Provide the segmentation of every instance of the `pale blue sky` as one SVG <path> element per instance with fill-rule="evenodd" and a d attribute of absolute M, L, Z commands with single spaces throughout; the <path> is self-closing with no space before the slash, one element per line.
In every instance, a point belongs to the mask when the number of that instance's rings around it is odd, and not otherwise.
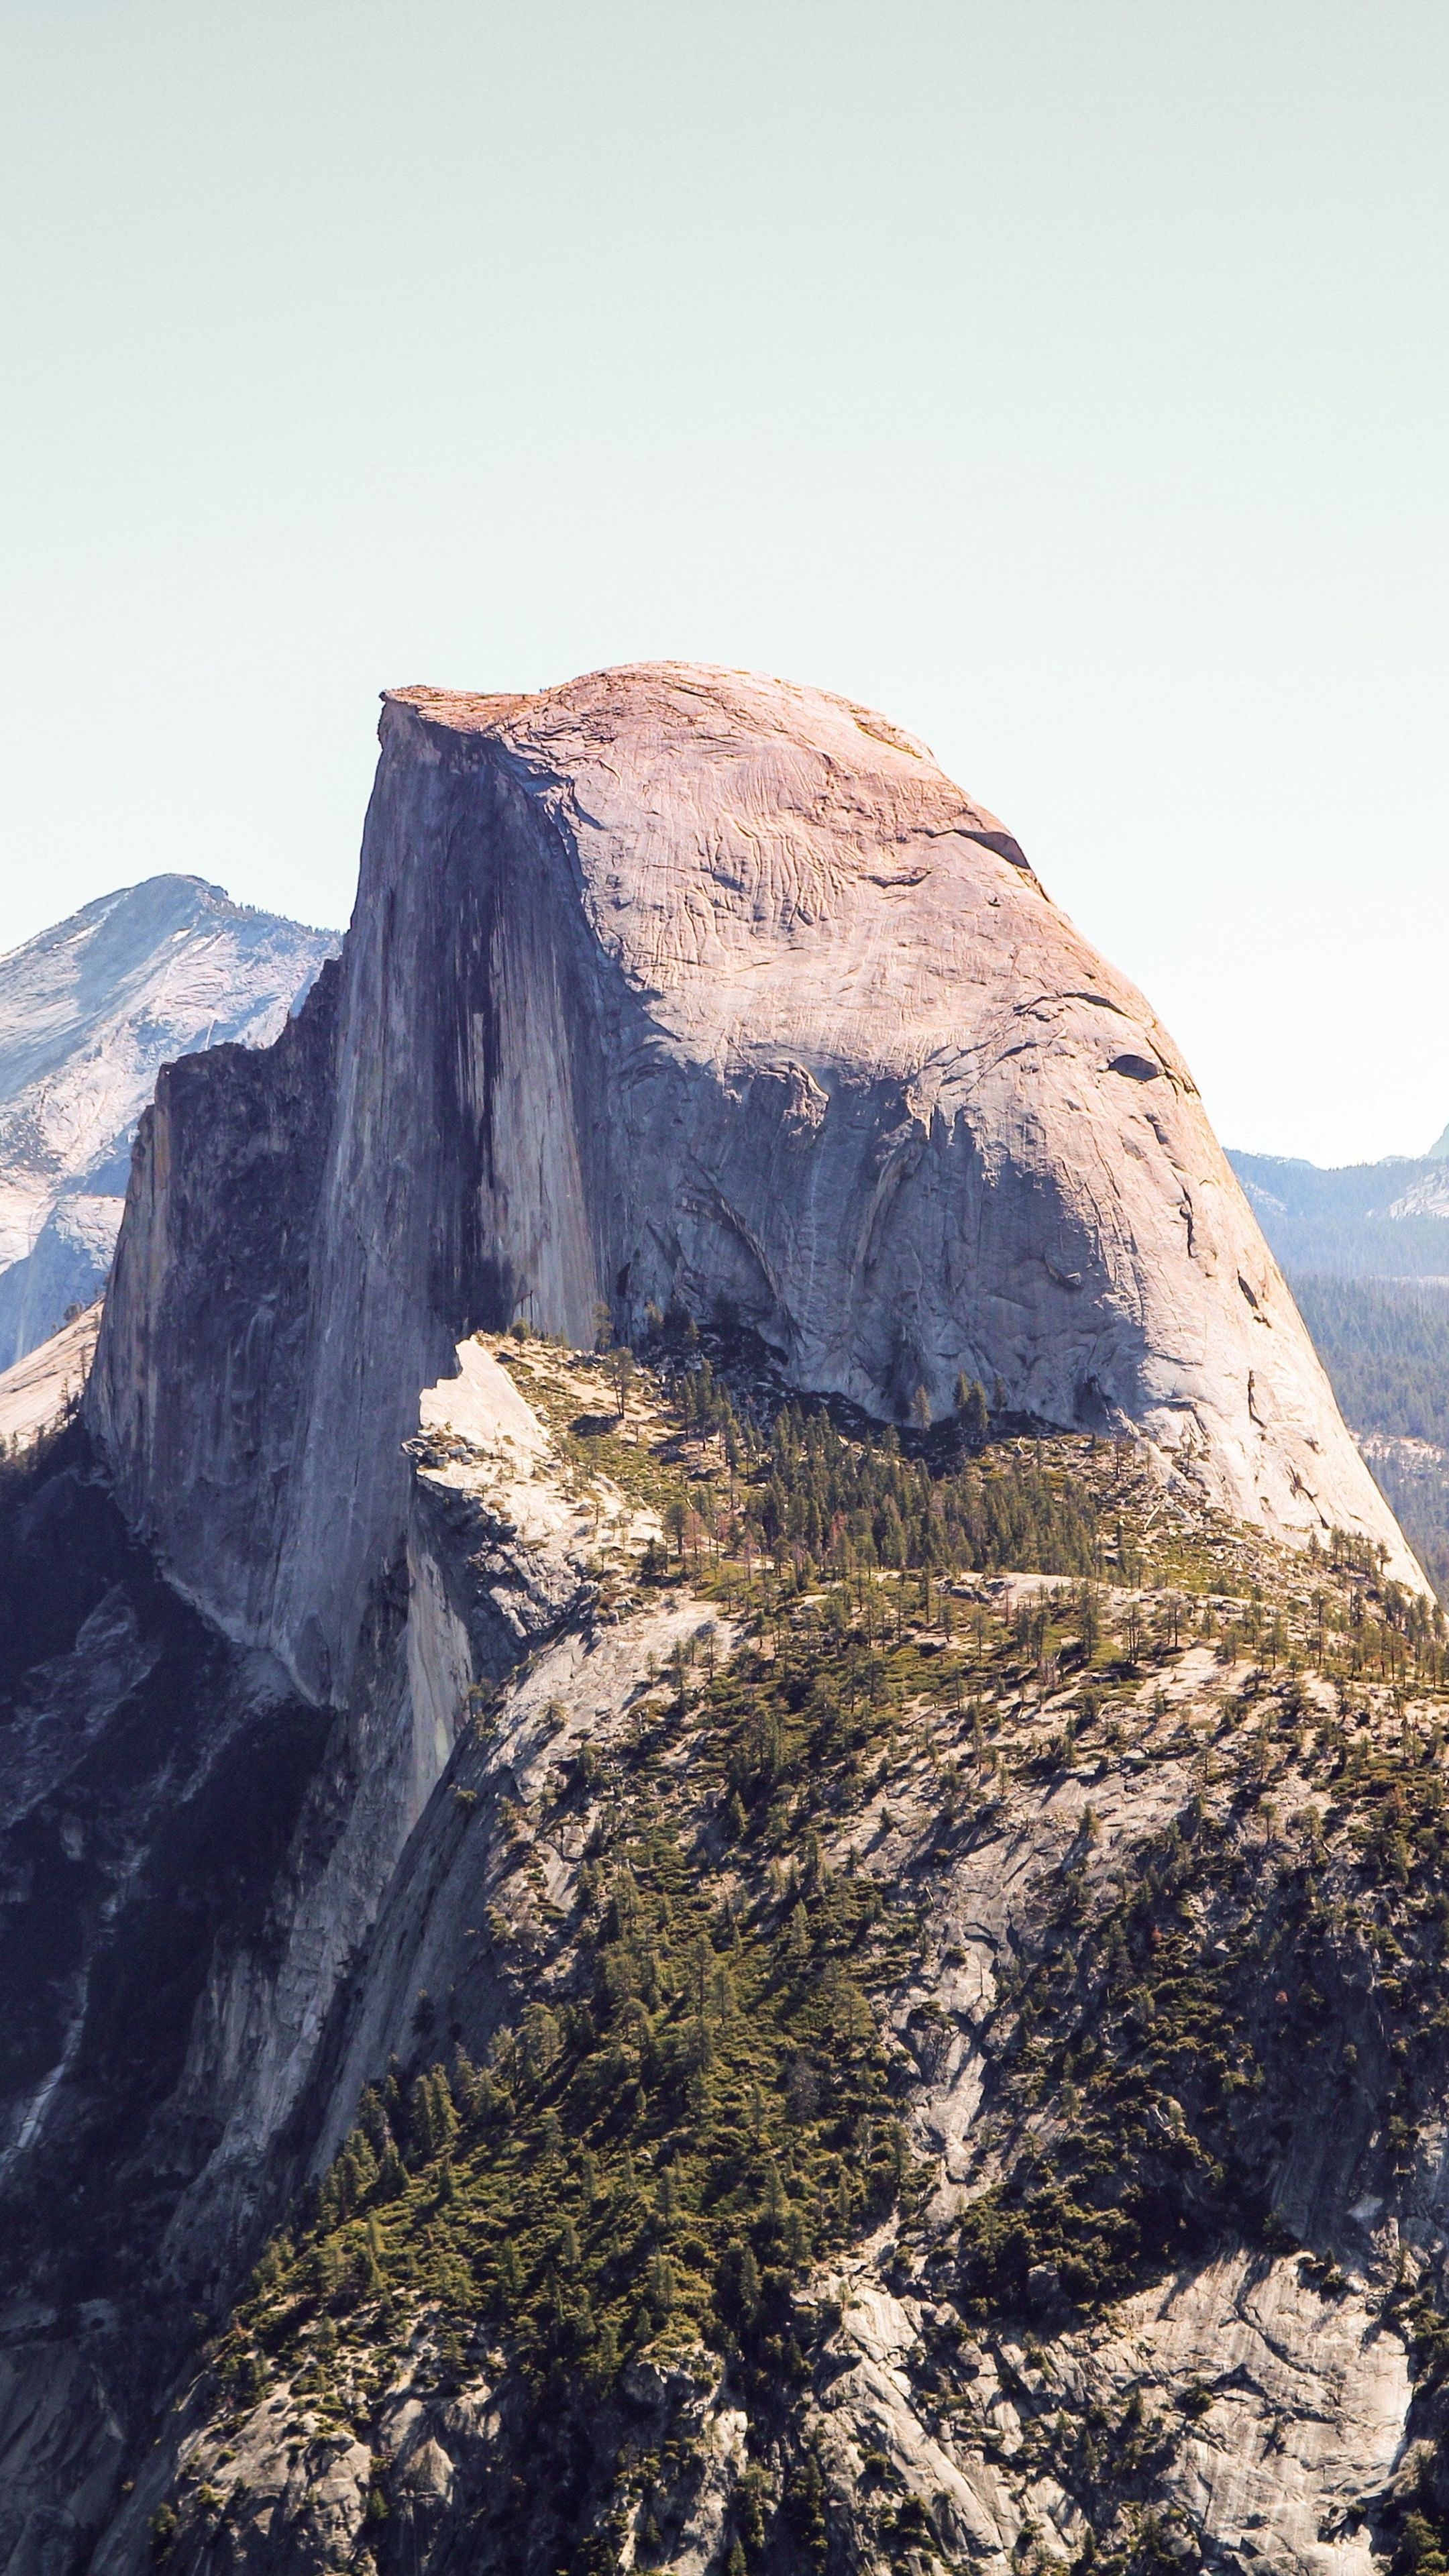
<path fill-rule="evenodd" d="M 1441 0 L 734 0 L 734 5 L 258 0 L 0 0 L 0 162 L 6 397 L 0 409 L 0 947 L 138 874 L 180 867 L 312 920 L 346 919 L 383 684 L 528 687 L 613 661 L 673 655 L 769 668 L 879 704 L 1010 822 L 1057 899 L 1152 998 L 1190 1055 L 1226 1141 L 1335 1160 L 1424 1147 L 1449 1117 L 1449 814 L 1445 738 L 1449 14 Z"/>

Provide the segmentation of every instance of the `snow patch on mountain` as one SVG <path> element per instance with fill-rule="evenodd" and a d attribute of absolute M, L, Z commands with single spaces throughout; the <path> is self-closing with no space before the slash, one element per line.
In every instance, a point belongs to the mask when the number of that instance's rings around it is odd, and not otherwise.
<path fill-rule="evenodd" d="M 69 1307 L 92 1303 L 104 1284 L 122 1214 L 135 1126 L 164 1062 L 227 1041 L 263 1047 L 273 1040 L 338 942 L 337 935 L 233 903 L 223 890 L 195 877 L 171 874 L 104 896 L 0 959 L 0 1368 L 21 1359 L 58 1329 Z"/>

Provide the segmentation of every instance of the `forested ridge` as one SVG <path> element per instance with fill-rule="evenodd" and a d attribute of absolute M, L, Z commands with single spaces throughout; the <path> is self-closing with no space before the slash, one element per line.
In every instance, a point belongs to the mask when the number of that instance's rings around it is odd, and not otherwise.
<path fill-rule="evenodd" d="M 1383 1576 L 1380 1550 L 1341 1536 L 1300 1558 L 1166 1493 L 1130 1444 L 846 1427 L 700 1350 L 578 1361 L 526 1339 L 502 1350 L 522 1392 L 557 1424 L 564 1474 L 616 1474 L 656 1509 L 661 1535 L 600 1596 L 614 1623 L 693 1603 L 699 1621 L 608 1715 L 549 1706 L 526 1794 L 511 1691 L 481 1689 L 436 1806 L 449 1883 L 465 1889 L 488 2023 L 462 1993 L 417 1994 L 409 2052 L 375 2068 L 341 2152 L 296 2204 L 203 2357 L 183 2460 L 150 2517 L 155 2556 L 178 2572 L 307 2567 L 341 2495 L 351 2518 L 326 2563 L 378 2572 L 434 2565 L 430 2533 L 466 2533 L 470 2567 L 590 2576 L 709 2563 L 728 2576 L 802 2576 L 850 2565 L 915 2576 L 970 2558 L 952 2461 L 1021 2493 L 1014 2568 L 1138 2576 L 1213 2566 L 1187 2502 L 1194 2444 L 1227 2439 L 1237 2384 L 1201 2362 L 1164 2403 L 1141 2377 L 1092 2386 L 1075 2351 L 1111 2353 L 1120 2302 L 1228 2257 L 1294 2273 L 1333 2331 L 1352 2285 L 1293 2181 L 1306 2152 L 1361 2158 L 1379 2193 L 1407 2190 L 1446 2083 L 1444 1789 L 1449 1702 L 1444 1613 Z M 1419 2467 L 1406 2486 L 1357 2506 L 1394 2576 L 1433 2576 L 1449 2529 L 1449 2454 L 1441 2445 L 1448 2289 L 1431 2265 L 1382 2280 L 1382 2325 L 1411 2351 Z M 851 2313 L 860 2296 L 917 2319 L 900 2426 L 875 2430 Z M 979 2055 L 980 2106 L 955 2188 L 944 2190 L 936 2112 L 965 2032 Z M 1029 1868 L 980 2004 L 962 2009 L 974 1923 Z M 615 1412 L 579 1414 L 564 1371 L 612 1378 Z M 717 2424 L 743 2428 L 723 2466 Z"/>
<path fill-rule="evenodd" d="M 1312 1273 L 1292 1278 L 1293 1291 L 1349 1426 L 1368 1441 L 1369 1464 L 1441 1596 L 1449 1592 L 1449 1280 L 1352 1278 Z M 1414 1454 L 1391 1445 L 1409 1440 L 1447 1454 Z"/>

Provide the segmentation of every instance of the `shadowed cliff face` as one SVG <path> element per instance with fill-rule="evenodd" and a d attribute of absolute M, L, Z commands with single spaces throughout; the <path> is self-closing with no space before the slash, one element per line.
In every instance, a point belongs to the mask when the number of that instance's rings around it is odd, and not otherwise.
<path fill-rule="evenodd" d="M 274 1648 L 310 1694 L 344 1695 L 367 1584 L 400 1547 L 407 1483 L 400 1445 L 460 1334 L 521 1315 L 584 1342 L 602 1301 L 626 1333 L 654 1306 L 732 1310 L 777 1353 L 788 1379 L 899 1420 L 922 1386 L 939 1416 L 964 1371 L 1008 1409 L 1062 1427 L 1139 1426 L 1205 1496 L 1283 1530 L 1365 1529 L 1415 1577 L 1175 1049 L 1137 992 L 1096 957 L 1049 902 L 1008 835 L 892 726 L 819 692 L 688 666 L 639 666 L 524 699 L 468 699 L 413 689 L 388 701 L 355 915 L 339 972 L 266 1059 L 227 1049 L 169 1072 L 143 1136 L 89 1410 L 125 1507 L 182 1585 L 231 1635 Z"/>
<path fill-rule="evenodd" d="M 169 1590 L 120 1520 L 81 1432 L 73 1426 L 29 1476 L 7 1478 L 0 1511 L 0 1976 L 6 1998 L 0 2065 L 0 2563 L 18 2576 L 67 2569 L 146 2425 L 146 2403 L 185 2347 L 191 2310 L 229 2278 L 253 2227 L 265 2176 L 253 2142 L 282 2118 L 296 2089 L 297 2020 L 275 2009 L 289 1944 L 300 1933 L 316 1965 L 324 1956 L 314 1896 L 344 1829 L 336 1798 L 317 1800 L 330 1721 L 295 1702 L 271 1659 L 236 1653 Z M 310 1811 L 311 1888 L 284 1860 Z M 186 2198 L 209 2163 L 213 2188 L 200 2224 Z M 230 2114 L 253 2139 L 250 2155 L 226 2134 Z"/>
<path fill-rule="evenodd" d="M 195 2341 L 198 2314 L 228 2296 L 311 2151 L 318 2111 L 307 2104 L 328 2024 L 407 1839 L 447 1757 L 473 1668 L 449 1661 L 456 1631 L 422 1524 L 408 1557 L 370 1588 L 349 1708 L 301 1704 L 274 1658 L 231 1642 L 176 1593 L 122 1519 L 82 1427 L 74 1423 L 29 1462 L 0 1476 L 0 2112 L 0 2566 L 7 2576 L 50 2576 L 82 2565 L 124 2471 L 147 2451 L 170 2376 Z M 477 1619 L 479 1670 L 517 1655 L 516 1632 L 499 1641 L 486 1597 Z M 536 1617 L 556 1620 L 573 1595 L 558 1583 Z M 471 1600 L 466 1562 L 454 1583 Z"/>

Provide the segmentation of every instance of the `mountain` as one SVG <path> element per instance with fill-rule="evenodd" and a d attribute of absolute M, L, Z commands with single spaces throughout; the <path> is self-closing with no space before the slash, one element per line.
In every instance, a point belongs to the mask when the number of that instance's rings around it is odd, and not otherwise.
<path fill-rule="evenodd" d="M 406 1544 L 413 1408 L 466 1331 L 524 1318 L 587 1343 L 600 1307 L 631 1337 L 654 1309 L 730 1315 L 778 1356 L 789 1382 L 904 1421 L 919 1396 L 939 1416 L 962 1374 L 985 1385 L 998 1413 L 1102 1431 L 1134 1425 L 1212 1500 L 1290 1531 L 1356 1527 L 1400 1551 L 1401 1539 L 1343 1428 L 1325 1378 L 1174 1047 L 1139 994 L 1091 951 L 1048 900 L 1011 837 L 892 725 L 820 693 L 690 666 L 638 666 L 523 700 L 399 691 L 388 700 L 353 929 L 340 967 L 271 1055 L 190 1058 L 157 1085 L 91 1387 L 90 1417 L 125 1511 L 207 1615 L 276 1655 L 304 1692 L 349 1692 L 378 1576 Z"/>
<path fill-rule="evenodd" d="M 1449 1705 L 1446 1625 L 1365 1467 L 1172 1041 L 1054 908 L 1008 831 L 868 709 L 752 675 L 655 664 L 513 699 L 391 695 L 351 931 L 270 1049 L 223 1045 L 168 1066 L 143 1119 L 84 1406 L 0 1472 L 0 2117 L 0 2560 L 8 2574 L 497 2574 L 785 2576 L 972 2562 L 985 2570 L 1431 2567 L 1446 2521 L 1442 1756 Z"/>
<path fill-rule="evenodd" d="M 222 890 L 193 877 L 165 874 L 104 897 L 0 959 L 0 1366 L 25 1355 L 58 1328 L 68 1307 L 90 1305 L 105 1280 L 121 1216 L 135 1125 L 163 1062 L 223 1040 L 268 1046 L 336 943 L 334 936 L 232 903 Z"/>
<path fill-rule="evenodd" d="M 1325 1169 L 1303 1160 L 1232 1151 L 1229 1157 L 1276 1257 L 1290 1276 L 1305 1274 L 1374 1278 L 1449 1277 L 1449 1170 L 1437 1148 L 1421 1161 L 1395 1156 L 1364 1165 Z"/>

